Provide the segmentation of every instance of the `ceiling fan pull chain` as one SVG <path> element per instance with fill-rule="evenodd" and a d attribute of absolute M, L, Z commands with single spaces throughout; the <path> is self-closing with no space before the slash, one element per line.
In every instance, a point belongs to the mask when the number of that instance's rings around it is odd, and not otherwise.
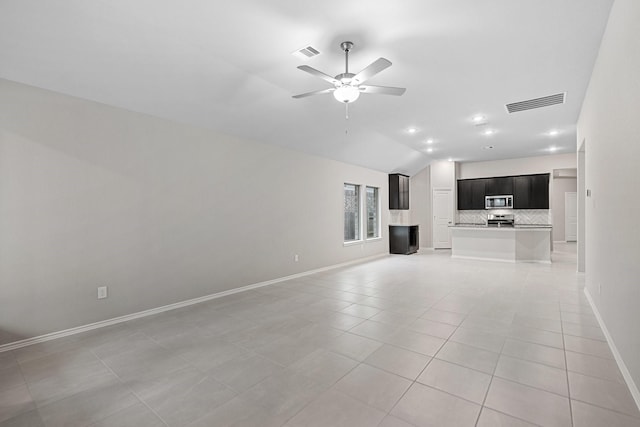
<path fill-rule="evenodd" d="M 349 113 L 348 115 L 349 106 L 348 108 L 349 103 L 345 103 L 345 136 L 348 136 L 349 126 Z"/>

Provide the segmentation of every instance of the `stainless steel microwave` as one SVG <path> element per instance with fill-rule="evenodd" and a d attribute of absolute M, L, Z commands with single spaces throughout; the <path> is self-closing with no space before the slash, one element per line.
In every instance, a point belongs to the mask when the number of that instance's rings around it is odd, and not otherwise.
<path fill-rule="evenodd" d="M 497 196 L 485 196 L 485 209 L 513 209 L 513 195 L 499 195 Z"/>

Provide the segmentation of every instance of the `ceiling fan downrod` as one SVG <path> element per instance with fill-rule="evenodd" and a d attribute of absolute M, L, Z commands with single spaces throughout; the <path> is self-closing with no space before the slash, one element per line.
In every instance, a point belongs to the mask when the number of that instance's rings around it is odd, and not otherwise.
<path fill-rule="evenodd" d="M 345 74 L 349 74 L 348 65 L 348 59 L 350 50 L 353 48 L 353 42 L 348 41 L 344 41 L 340 45 L 342 49 L 345 53 Z"/>

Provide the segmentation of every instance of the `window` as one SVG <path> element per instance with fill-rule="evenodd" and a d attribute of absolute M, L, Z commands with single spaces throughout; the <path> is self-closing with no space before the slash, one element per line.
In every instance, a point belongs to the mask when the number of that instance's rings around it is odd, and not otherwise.
<path fill-rule="evenodd" d="M 344 183 L 344 242 L 357 241 L 361 239 L 360 234 L 361 227 L 360 216 L 360 187 L 356 185 Z"/>
<path fill-rule="evenodd" d="M 379 205 L 378 188 L 366 186 L 366 213 L 367 217 L 366 230 L 366 238 L 369 239 L 380 237 L 379 210 Z"/>

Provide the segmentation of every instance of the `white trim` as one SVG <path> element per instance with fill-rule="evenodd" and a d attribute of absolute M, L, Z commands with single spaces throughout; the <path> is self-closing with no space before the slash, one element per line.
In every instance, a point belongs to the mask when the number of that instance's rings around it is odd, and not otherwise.
<path fill-rule="evenodd" d="M 365 193 L 363 198 L 364 208 L 364 212 L 366 216 L 367 205 L 366 200 L 367 195 L 366 194 L 367 188 L 372 188 L 376 190 L 377 196 L 377 213 L 378 231 L 379 235 L 375 237 L 371 238 L 365 237 L 367 229 L 367 225 L 368 217 L 366 221 L 363 221 L 363 236 L 365 241 L 372 241 L 382 239 L 382 211 L 381 194 L 380 187 L 376 187 L 369 185 L 365 185 Z"/>
<path fill-rule="evenodd" d="M 370 261 L 375 259 L 390 256 L 385 253 L 342 263 L 332 265 L 324 267 L 249 285 L 216 293 L 167 305 L 130 314 L 97 322 L 46 334 L 0 345 L 0 353 L 24 347 L 31 345 L 85 332 L 120 323 L 157 314 L 234 294 L 278 283 L 285 281 L 360 263 Z"/>
<path fill-rule="evenodd" d="M 614 342 L 587 288 L 585 286 L 584 292 L 589 303 L 603 332 L 619 368 L 634 400 L 638 408 L 640 409 L 640 391 L 635 383 Z"/>
<path fill-rule="evenodd" d="M 358 243 L 362 243 L 364 241 L 363 228 L 363 200 L 362 189 L 363 185 L 354 183 L 344 182 L 343 184 L 342 193 L 343 205 L 342 203 L 341 213 L 343 220 L 343 237 L 345 225 L 344 217 L 345 213 L 344 207 L 345 195 L 345 186 L 349 185 L 353 186 L 357 188 L 358 198 L 358 220 L 357 229 L 360 236 L 358 240 L 348 241 L 344 241 L 344 237 L 343 240 L 343 246 L 347 246 Z"/>
<path fill-rule="evenodd" d="M 382 240 L 382 236 L 377 236 L 379 237 L 367 238 L 366 237 L 365 242 L 374 242 Z"/>

